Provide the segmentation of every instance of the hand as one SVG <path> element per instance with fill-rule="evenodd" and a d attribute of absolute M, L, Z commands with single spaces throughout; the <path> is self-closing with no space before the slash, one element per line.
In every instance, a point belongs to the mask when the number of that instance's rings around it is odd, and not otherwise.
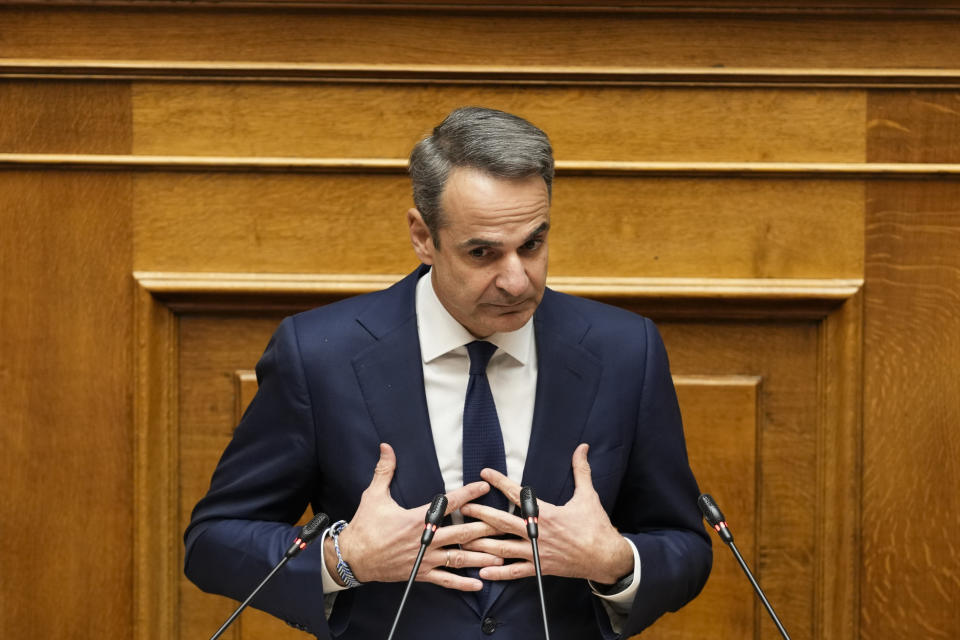
<path fill-rule="evenodd" d="M 359 582 L 406 582 L 419 551 L 427 505 L 413 509 L 403 509 L 392 499 L 389 490 L 396 467 L 396 456 L 391 446 L 384 443 L 380 445 L 380 457 L 370 484 L 363 493 L 357 511 L 347 527 L 339 535 L 340 552 Z M 494 528 L 483 522 L 440 527 L 425 554 L 416 579 L 449 588 L 467 591 L 476 591 L 482 589 L 482 581 L 448 572 L 445 568 L 480 567 L 503 564 L 500 557 L 483 552 L 440 548 L 449 545 L 462 545 L 496 533 Z M 488 492 L 489 484 L 479 480 L 449 493 L 446 515 Z M 329 538 L 325 553 L 327 567 L 333 577 L 340 582 L 336 571 L 337 557 Z"/>
<path fill-rule="evenodd" d="M 563 506 L 555 506 L 538 499 L 539 551 L 543 574 L 587 579 L 604 584 L 612 584 L 633 570 L 633 552 L 629 543 L 612 525 L 593 486 L 587 455 L 589 444 L 580 444 L 574 452 L 572 461 L 575 489 L 573 497 Z M 500 532 L 520 536 L 522 540 L 484 538 L 475 540 L 463 547 L 469 550 L 523 561 L 503 566 L 491 566 L 481 569 L 480 577 L 490 580 L 506 580 L 535 575 L 531 545 L 527 537 L 526 524 L 521 517 L 483 505 L 467 504 L 460 509 L 463 514 L 490 524 Z M 521 486 L 494 469 L 483 469 L 481 477 L 519 506 Z"/>

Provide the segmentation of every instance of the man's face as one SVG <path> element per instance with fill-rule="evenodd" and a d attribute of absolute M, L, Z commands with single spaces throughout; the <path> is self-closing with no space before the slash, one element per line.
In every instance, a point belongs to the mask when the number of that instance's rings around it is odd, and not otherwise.
<path fill-rule="evenodd" d="M 483 338 L 495 333 L 516 330 L 523 326 L 533 314 L 543 296 L 547 271 L 549 215 L 549 198 L 546 185 L 540 176 L 517 179 L 501 179 L 470 168 L 455 168 L 450 174 L 442 197 L 443 225 L 438 233 L 439 247 L 433 241 L 417 210 L 408 211 L 411 236 L 417 255 L 424 264 L 432 265 L 434 287 L 439 299 L 450 314 L 476 337 Z"/>

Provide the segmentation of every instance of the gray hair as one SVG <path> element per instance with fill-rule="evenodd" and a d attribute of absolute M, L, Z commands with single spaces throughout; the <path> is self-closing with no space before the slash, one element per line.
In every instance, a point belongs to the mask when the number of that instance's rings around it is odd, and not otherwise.
<path fill-rule="evenodd" d="M 418 142 L 410 155 L 409 170 L 412 181 L 414 202 L 431 234 L 434 244 L 439 245 L 437 232 L 444 224 L 440 203 L 448 176 L 453 168 L 473 168 L 498 178 L 524 178 L 535 175 L 543 177 L 550 197 L 554 172 L 554 160 L 549 139 L 543 131 L 524 119 L 502 111 L 479 107 L 462 107 L 452 112 L 433 130 L 432 134 Z"/>

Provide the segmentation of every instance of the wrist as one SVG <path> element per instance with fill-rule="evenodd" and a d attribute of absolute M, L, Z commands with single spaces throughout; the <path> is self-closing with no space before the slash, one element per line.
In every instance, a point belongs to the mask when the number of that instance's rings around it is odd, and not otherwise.
<path fill-rule="evenodd" d="M 590 580 L 599 585 L 607 585 L 612 586 L 634 573 L 634 557 L 632 545 L 619 532 L 615 532 L 615 537 L 611 537 L 610 544 L 601 561 L 597 565 L 600 572 Z"/>
<path fill-rule="evenodd" d="M 338 574 L 337 569 L 338 559 L 336 553 L 334 541 L 332 536 L 327 536 L 324 540 L 324 563 L 327 573 L 336 584 L 341 587 L 347 587 Z"/>
<path fill-rule="evenodd" d="M 349 564 L 343 555 L 340 543 L 340 535 L 349 524 L 345 521 L 341 520 L 332 525 L 330 535 L 333 541 L 334 551 L 336 563 L 335 568 L 335 574 L 338 579 L 337 582 L 343 586 L 350 588 L 360 586 L 361 582 L 355 577 Z"/>

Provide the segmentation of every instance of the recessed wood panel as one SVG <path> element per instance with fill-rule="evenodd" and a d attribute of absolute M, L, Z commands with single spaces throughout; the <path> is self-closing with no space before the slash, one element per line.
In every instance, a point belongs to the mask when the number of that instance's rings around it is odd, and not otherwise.
<path fill-rule="evenodd" d="M 464 105 L 489 106 L 524 116 L 548 132 L 559 160 L 776 161 L 861 162 L 864 158 L 865 93 L 853 90 L 664 89 L 605 86 L 587 88 L 530 86 L 526 87 L 443 84 L 355 84 L 175 83 L 135 83 L 133 93 L 134 153 L 152 155 L 407 158 L 414 143 L 438 124 L 449 111 Z"/>
<path fill-rule="evenodd" d="M 862 269 L 862 182 L 846 180 L 638 179 L 626 177 L 567 176 L 555 185 L 550 249 L 552 275 L 771 278 L 857 277 Z M 142 173 L 136 177 L 136 269 L 148 271 L 282 272 L 291 273 L 405 273 L 415 264 L 403 214 L 412 205 L 407 177 L 400 175 L 317 175 Z"/>
<path fill-rule="evenodd" d="M 701 491 L 712 495 L 727 517 L 737 545 L 748 565 L 755 566 L 758 535 L 757 501 L 758 443 L 760 408 L 759 378 L 744 376 L 680 376 L 675 382 L 683 419 L 689 458 Z M 707 585 L 695 600 L 675 614 L 668 614 L 642 637 L 658 639 L 685 639 L 697 637 L 746 638 L 755 637 L 755 607 L 752 590 L 737 564 L 725 556 L 725 549 L 711 530 L 714 541 L 714 565 Z"/>
<path fill-rule="evenodd" d="M 0 56 L 12 58 L 327 62 L 373 64 L 431 64 L 692 67 L 863 68 L 942 68 L 945 61 L 960 59 L 960 40 L 954 37 L 960 24 L 956 15 L 903 16 L 893 24 L 885 16 L 820 14 L 757 17 L 733 14 L 699 14 L 559 13 L 408 11 L 318 9 L 299 11 L 282 8 L 259 10 L 195 8 L 185 11 L 132 8 L 0 8 L 0 24 L 6 25 Z"/>
<path fill-rule="evenodd" d="M 765 323 L 742 322 L 726 323 L 666 321 L 659 323 L 671 360 L 671 368 L 677 378 L 688 374 L 717 375 L 745 374 L 763 378 L 759 399 L 761 427 L 757 435 L 759 469 L 755 482 L 732 475 L 726 479 L 740 491 L 756 491 L 757 560 L 751 567 L 793 638 L 825 637 L 814 611 L 820 611 L 822 604 L 817 601 L 818 583 L 825 577 L 818 574 L 817 565 L 820 558 L 830 558 L 831 550 L 818 546 L 819 483 L 818 442 L 819 407 L 818 398 L 819 372 L 818 323 L 785 322 Z M 728 550 L 714 537 L 714 564 L 723 568 L 735 561 Z M 760 638 L 773 638 L 778 635 L 774 624 L 758 611 L 756 623 Z M 708 460 L 714 445 L 705 451 L 692 442 L 687 446 L 692 460 Z M 740 528 L 736 515 L 721 503 L 736 536 Z M 712 488 L 701 482 L 701 491 L 712 492 Z"/>

